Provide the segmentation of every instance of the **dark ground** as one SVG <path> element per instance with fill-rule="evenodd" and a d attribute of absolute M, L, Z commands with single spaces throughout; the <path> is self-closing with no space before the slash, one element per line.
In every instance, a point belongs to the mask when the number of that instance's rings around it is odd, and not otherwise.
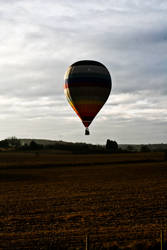
<path fill-rule="evenodd" d="M 82 155 L 56 154 L 55 153 L 0 153 L 0 249 L 62 249 L 85 249 L 85 234 L 90 236 L 90 249 L 109 249 L 114 243 L 121 247 L 130 246 L 144 242 L 154 245 L 155 241 L 159 241 L 160 233 L 161 228 L 166 229 L 167 223 L 167 161 L 163 161 L 163 153 L 148 153 L 105 155 Z"/>

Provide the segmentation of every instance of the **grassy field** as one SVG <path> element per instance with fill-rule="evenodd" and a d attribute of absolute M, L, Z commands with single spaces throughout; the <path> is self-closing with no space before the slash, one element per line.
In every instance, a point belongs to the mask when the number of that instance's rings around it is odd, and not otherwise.
<path fill-rule="evenodd" d="M 0 153 L 0 249 L 85 249 L 85 236 L 89 235 L 91 249 L 112 249 L 113 244 L 117 244 L 121 249 L 130 249 L 135 245 L 142 249 L 140 244 L 148 245 L 146 244 L 155 245 L 155 241 L 159 241 L 161 228 L 166 229 L 167 223 L 167 161 L 164 161 L 164 153 L 142 153 L 103 155 L 76 155 L 68 153 L 56 152 L 41 152 L 40 153 L 34 152 L 25 153 L 13 152 Z"/>

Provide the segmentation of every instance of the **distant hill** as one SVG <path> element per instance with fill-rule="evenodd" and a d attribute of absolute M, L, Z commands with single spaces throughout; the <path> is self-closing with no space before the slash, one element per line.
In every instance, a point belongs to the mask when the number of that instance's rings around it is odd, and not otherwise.
<path fill-rule="evenodd" d="M 77 152 L 98 153 L 125 152 L 139 152 L 160 151 L 167 151 L 167 144 L 163 143 L 157 144 L 119 144 L 119 146 L 116 142 L 108 140 L 106 140 L 112 142 L 113 142 L 117 144 L 117 149 L 112 148 L 108 149 L 106 145 L 107 142 L 105 144 L 101 145 L 93 144 L 89 144 L 81 142 L 68 142 L 60 140 L 59 141 L 55 140 L 40 139 L 32 138 L 27 138 L 19 139 L 15 137 L 11 137 L 0 141 L 0 150 L 3 151 L 3 149 L 20 149 L 25 150 L 32 149 L 36 150 L 41 149 L 50 149 L 63 150 L 67 150 L 73 152 Z"/>
<path fill-rule="evenodd" d="M 22 145 L 27 144 L 29 145 L 31 142 L 31 141 L 35 141 L 37 143 L 45 146 L 46 145 L 60 144 L 64 144 L 66 142 L 53 140 L 41 139 L 37 139 L 33 138 L 31 139 L 23 138 L 25 139 L 19 139 Z"/>
<path fill-rule="evenodd" d="M 163 151 L 167 150 L 167 144 L 165 143 L 160 143 L 158 144 L 119 144 L 119 148 L 123 150 L 134 151 L 141 151 L 142 148 L 147 147 L 151 151 Z M 88 145 L 93 147 L 94 146 L 105 147 L 105 144 L 101 145 L 90 144 L 82 143 L 77 142 L 77 143 L 72 142 L 68 142 L 59 140 L 60 141 L 55 140 L 39 139 L 30 139 L 24 138 L 26 139 L 20 139 L 22 145 L 27 144 L 29 145 L 30 144 L 32 140 L 39 144 L 46 146 L 49 145 L 56 145 L 54 144 L 61 145 L 74 145 L 79 144 Z"/>
<path fill-rule="evenodd" d="M 167 144 L 161 143 L 159 144 L 119 144 L 119 148 L 123 149 L 121 150 L 136 151 L 141 151 L 141 149 L 145 147 L 146 149 L 146 147 L 151 151 L 163 151 L 167 150 Z"/>

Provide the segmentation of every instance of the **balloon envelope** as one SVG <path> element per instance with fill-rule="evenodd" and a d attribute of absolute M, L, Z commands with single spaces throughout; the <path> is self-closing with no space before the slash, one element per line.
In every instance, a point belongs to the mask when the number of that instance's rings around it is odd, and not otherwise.
<path fill-rule="evenodd" d="M 110 74 L 106 67 L 102 64 L 100 62 L 88 60 L 79 61 L 71 65 L 66 72 L 65 77 L 64 91 L 68 101 L 74 110 L 80 118 L 87 129 L 95 117 L 107 100 L 109 96 L 111 89 L 112 82 L 111 79 Z"/>

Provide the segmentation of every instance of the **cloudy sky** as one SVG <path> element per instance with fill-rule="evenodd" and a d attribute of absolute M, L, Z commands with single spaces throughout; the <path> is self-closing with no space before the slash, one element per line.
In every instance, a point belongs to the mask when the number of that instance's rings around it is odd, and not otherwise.
<path fill-rule="evenodd" d="M 82 1 L 76 0 L 0 0 L 0 136 L 0 140 L 14 135 L 19 138 L 37 138 L 105 144 L 107 138 L 115 140 L 119 143 L 167 143 L 167 1 L 163 0 L 86 0 Z M 85 59 L 101 61 L 110 71 L 113 83 L 112 92 L 106 104 L 96 117 L 90 127 L 91 136 L 84 136 L 84 128 L 80 120 L 69 105 L 64 95 L 63 85 L 64 81 L 64 74 L 70 64 Z"/>

